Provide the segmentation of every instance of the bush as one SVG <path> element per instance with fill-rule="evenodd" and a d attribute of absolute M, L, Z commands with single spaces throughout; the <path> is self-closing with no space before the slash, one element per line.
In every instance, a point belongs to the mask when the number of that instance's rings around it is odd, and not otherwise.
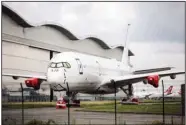
<path fill-rule="evenodd" d="M 57 125 L 57 123 L 55 123 L 55 121 L 51 119 L 50 119 L 46 122 L 39 120 L 34 119 L 30 121 L 24 124 L 27 125 Z M 5 117 L 2 121 L 2 125 L 17 125 L 16 122 L 17 122 L 16 119 L 15 119 L 8 117 L 6 119 Z"/>
<path fill-rule="evenodd" d="M 26 125 L 44 125 L 44 122 L 39 120 L 34 119 L 25 124 Z"/>
<path fill-rule="evenodd" d="M 8 117 L 7 118 L 3 118 L 2 121 L 2 125 L 16 125 L 16 121 L 17 123 L 16 119 L 15 119 Z"/>
<path fill-rule="evenodd" d="M 25 124 L 26 125 L 58 125 L 51 119 L 50 119 L 46 122 L 44 122 L 40 120 L 32 119 L 34 120 L 32 120 Z"/>

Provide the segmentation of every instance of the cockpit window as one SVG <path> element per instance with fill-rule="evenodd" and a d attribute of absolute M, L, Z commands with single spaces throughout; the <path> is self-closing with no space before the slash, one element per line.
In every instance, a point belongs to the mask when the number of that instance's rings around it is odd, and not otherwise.
<path fill-rule="evenodd" d="M 67 68 L 71 68 L 71 66 L 67 61 L 66 66 L 67 64 Z"/>
<path fill-rule="evenodd" d="M 71 65 L 67 62 L 63 62 L 63 66 L 66 68 L 71 68 Z"/>
<path fill-rule="evenodd" d="M 63 62 L 63 65 L 66 69 L 68 67 L 66 63 L 67 62 Z"/>
<path fill-rule="evenodd" d="M 60 62 L 56 63 L 52 62 L 53 63 L 50 63 L 49 67 L 54 68 L 61 68 L 59 67 L 71 68 L 71 65 L 67 62 Z"/>
<path fill-rule="evenodd" d="M 51 68 L 55 68 L 56 67 L 56 63 L 51 63 L 50 66 Z"/>
<path fill-rule="evenodd" d="M 57 63 L 57 68 L 63 67 L 63 63 L 61 62 L 59 63 Z"/>

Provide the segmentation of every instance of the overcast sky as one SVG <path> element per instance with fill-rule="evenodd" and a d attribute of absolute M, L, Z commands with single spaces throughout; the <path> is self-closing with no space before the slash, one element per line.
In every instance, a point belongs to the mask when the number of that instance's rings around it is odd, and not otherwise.
<path fill-rule="evenodd" d="M 81 39 L 91 36 L 93 36 L 101 39 L 109 45 L 114 45 L 123 44 L 126 38 L 127 24 L 130 23 L 131 25 L 129 29 L 128 40 L 129 45 L 130 49 L 134 52 L 135 56 L 131 60 L 133 65 L 137 68 L 142 68 L 167 66 L 173 66 L 177 67 L 181 69 L 185 69 L 185 16 L 185 3 L 183 2 L 108 2 L 110 3 L 102 2 L 44 2 L 7 2 L 3 3 L 9 6 L 19 14 L 26 20 L 33 25 L 38 25 L 46 23 L 56 23 L 64 27 L 71 32 L 76 36 Z"/>
<path fill-rule="evenodd" d="M 131 23 L 131 28 L 130 26 L 128 40 L 131 41 L 150 41 L 154 42 L 157 41 L 180 42 L 184 42 L 184 6 L 184 2 L 114 2 L 105 3 L 91 2 L 42 2 L 8 2 L 7 4 L 14 9 L 28 21 L 35 25 L 42 24 L 48 22 L 48 23 L 52 22 L 57 23 L 65 27 L 73 33 L 78 37 L 83 38 L 89 36 L 94 36 L 98 37 L 106 42 L 111 45 L 118 44 L 122 44 L 126 36 L 127 23 Z"/>

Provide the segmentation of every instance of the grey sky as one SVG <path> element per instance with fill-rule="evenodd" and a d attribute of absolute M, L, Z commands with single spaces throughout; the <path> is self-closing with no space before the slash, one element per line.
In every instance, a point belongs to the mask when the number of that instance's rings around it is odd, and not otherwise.
<path fill-rule="evenodd" d="M 126 36 L 127 23 L 131 23 L 128 36 L 128 41 L 130 44 L 129 46 L 136 56 L 131 59 L 133 65 L 138 68 L 159 67 L 168 65 L 177 67 L 181 69 L 185 68 L 185 55 L 184 57 L 185 47 L 185 3 L 183 2 L 111 2 L 108 3 L 104 2 L 101 3 L 95 2 L 31 2 L 6 2 L 5 4 L 12 8 L 14 10 L 30 23 L 36 25 L 53 22 L 59 24 L 64 27 L 70 31 L 76 36 L 81 39 L 91 36 L 93 36 L 101 39 L 105 42 L 110 45 L 124 44 Z M 161 90 L 161 86 L 159 89 Z"/>
<path fill-rule="evenodd" d="M 129 30 L 128 41 L 144 41 L 142 42 L 150 41 L 159 41 L 184 42 L 184 21 L 185 23 L 184 14 L 184 2 L 111 2 L 107 3 L 105 2 L 101 3 L 95 2 L 68 2 L 70 3 L 62 2 L 13 2 L 6 3 L 17 11 L 21 15 L 27 20 L 35 25 L 40 24 L 47 22 L 54 22 L 59 24 L 65 27 L 73 33 L 79 37 L 82 38 L 89 36 L 95 36 L 102 39 L 111 45 L 124 43 L 123 42 L 126 36 L 127 22 L 132 24 Z"/>

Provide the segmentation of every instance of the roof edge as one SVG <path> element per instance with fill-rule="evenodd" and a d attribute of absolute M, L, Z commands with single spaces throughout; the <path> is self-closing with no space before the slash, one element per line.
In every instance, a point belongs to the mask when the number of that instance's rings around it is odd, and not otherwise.
<path fill-rule="evenodd" d="M 29 28 L 36 27 L 36 25 L 34 25 L 30 23 L 24 19 L 17 13 L 11 8 L 6 5 L 2 4 L 2 13 L 4 13 L 9 16 L 12 20 L 16 22 L 16 23 L 24 28 Z M 70 40 L 82 40 L 82 39 L 77 38 L 77 37 L 68 30 L 62 26 L 58 24 L 54 23 L 47 23 L 43 24 L 37 25 L 37 27 L 40 27 L 45 26 L 53 28 L 57 30 L 67 37 Z M 119 45 L 112 47 L 108 46 L 108 44 L 107 44 L 102 40 L 98 38 L 94 37 L 86 37 L 88 38 L 84 38 L 83 40 L 86 39 L 93 40 L 91 41 L 97 42 L 95 43 L 99 45 L 104 49 L 117 49 L 117 48 L 122 50 L 122 51 L 124 50 L 124 46 L 120 45 Z M 134 56 L 134 55 L 131 51 L 130 49 L 129 51 L 129 56 Z"/>

